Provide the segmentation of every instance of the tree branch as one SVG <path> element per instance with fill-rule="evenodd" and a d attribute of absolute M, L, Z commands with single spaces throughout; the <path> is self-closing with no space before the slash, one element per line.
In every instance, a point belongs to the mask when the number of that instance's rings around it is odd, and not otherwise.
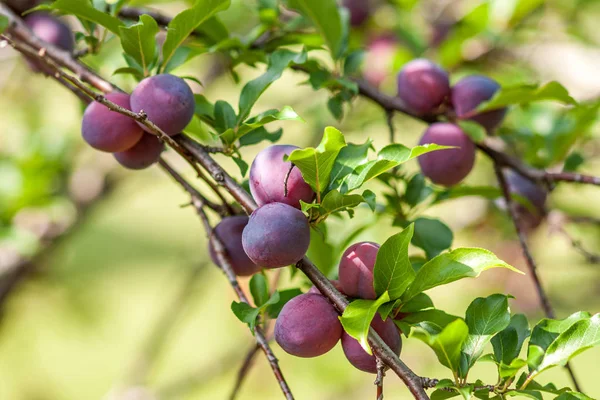
<path fill-rule="evenodd" d="M 188 184 L 181 186 L 190 194 L 193 205 L 204 226 L 208 238 L 213 247 L 220 266 L 239 299 L 243 303 L 249 304 L 249 300 L 242 289 L 232 268 L 229 258 L 223 245 L 218 235 L 214 232 L 205 212 L 203 199 L 196 190 L 189 190 L 192 186 Z M 294 399 L 281 370 L 278 365 L 278 361 L 271 349 L 261 329 L 257 326 L 255 329 L 255 335 L 258 346 L 262 349 L 266 356 L 283 393 L 286 399 L 290 400 Z M 162 159 L 159 164 L 179 183 L 185 180 L 176 172 Z"/>

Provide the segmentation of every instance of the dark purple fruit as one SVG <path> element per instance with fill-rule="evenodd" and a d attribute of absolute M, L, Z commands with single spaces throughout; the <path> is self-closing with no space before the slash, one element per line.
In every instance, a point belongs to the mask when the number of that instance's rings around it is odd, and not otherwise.
<path fill-rule="evenodd" d="M 315 357 L 325 354 L 334 347 L 341 337 L 343 330 L 336 311 L 330 302 L 323 295 L 312 293 L 307 293 L 293 298 L 283 307 L 277 319 L 274 333 L 277 343 L 288 353 L 298 357 Z"/>
<path fill-rule="evenodd" d="M 343 254 L 339 266 L 339 275 L 340 285 L 344 293 L 350 297 L 366 299 L 376 299 L 377 297 L 374 289 L 373 280 L 373 270 L 375 265 L 377 253 L 379 249 L 379 245 L 371 242 L 360 242 L 350 246 Z"/>
<path fill-rule="evenodd" d="M 144 111 L 149 119 L 168 135 L 171 136 L 178 134 L 189 124 L 194 114 L 195 106 L 195 101 L 193 93 L 190 88 L 184 80 L 168 73 L 149 77 L 141 81 L 134 90 L 131 96 L 131 103 L 132 111 L 137 112 Z M 146 127 L 140 124 L 145 131 Z"/>
<path fill-rule="evenodd" d="M 475 158 L 475 145 L 467 135 L 457 125 L 449 123 L 434 123 L 426 130 L 419 143 L 420 145 L 433 143 L 441 145 L 454 146 L 459 148 L 441 150 L 428 153 L 421 155 L 418 159 L 423 174 L 433 182 L 445 186 L 452 186 L 460 182 L 469 174 L 473 167 Z"/>
<path fill-rule="evenodd" d="M 221 240 L 232 268 L 236 275 L 241 276 L 249 276 L 260 271 L 260 267 L 255 264 L 249 259 L 244 250 L 242 244 L 242 233 L 249 220 L 248 216 L 233 216 L 223 218 L 220 223 L 215 226 L 214 233 Z M 214 263 L 220 266 L 213 244 L 209 242 L 209 253 L 211 258 Z"/>
<path fill-rule="evenodd" d="M 115 159 L 123 166 L 129 169 L 137 170 L 146 168 L 157 162 L 164 148 L 163 144 L 155 135 L 144 133 L 140 141 L 131 148 L 122 152 L 114 153 Z"/>
<path fill-rule="evenodd" d="M 85 141 L 92 147 L 98 150 L 108 152 L 119 152 L 129 149 L 139 142 L 142 136 L 143 132 L 135 120 L 126 116 L 110 110 L 104 105 L 94 101 L 88 105 L 82 119 L 82 135 Z M 122 93 L 111 93 L 105 96 L 110 101 L 124 108 L 130 110 L 130 99 L 129 95 Z"/>
<path fill-rule="evenodd" d="M 487 77 L 479 75 L 475 75 L 462 78 L 452 89 L 451 99 L 456 114 L 458 118 L 474 120 L 483 126 L 489 132 L 495 130 L 501 123 L 506 113 L 506 108 L 499 109 L 477 114 L 473 112 L 479 105 L 486 101 L 491 99 L 501 86 L 495 81 Z"/>
<path fill-rule="evenodd" d="M 370 0 L 343 0 L 342 3 L 343 7 L 347 8 L 350 15 L 350 24 L 356 27 L 362 25 L 369 17 L 371 13 Z"/>
<path fill-rule="evenodd" d="M 257 155 L 252 164 L 250 169 L 249 178 L 250 190 L 255 200 L 259 206 L 270 203 L 277 202 L 300 208 L 300 200 L 309 203 L 313 200 L 315 194 L 311 187 L 305 182 L 300 171 L 297 167 L 292 168 L 287 181 L 287 195 L 286 190 L 285 180 L 292 163 L 283 161 L 284 155 L 288 155 L 299 147 L 288 145 L 273 145 L 263 150 Z"/>
<path fill-rule="evenodd" d="M 283 203 L 269 203 L 258 208 L 251 215 L 248 223 L 242 233 L 242 243 L 244 250 L 250 259 L 257 265 L 268 268 L 277 268 L 294 264 L 303 258 L 309 246 L 310 240 L 310 228 L 307 219 L 303 213 L 295 208 Z"/>
<path fill-rule="evenodd" d="M 450 87 L 448 75 L 440 66 L 425 59 L 416 59 L 406 64 L 399 73 L 397 79 L 398 96 L 404 103 L 407 109 L 418 115 L 424 115 L 433 113 L 444 101 L 450 94 Z"/>
<path fill-rule="evenodd" d="M 342 347 L 345 355 L 348 360 L 353 366 L 362 371 L 375 374 L 377 371 L 376 359 L 374 355 L 370 355 L 363 349 L 358 341 L 345 332 L 342 334 Z M 401 350 L 402 344 L 400 335 L 395 325 L 391 319 L 387 319 L 384 323 L 379 314 L 376 314 L 371 325 L 382 339 L 395 354 L 399 355 Z"/>

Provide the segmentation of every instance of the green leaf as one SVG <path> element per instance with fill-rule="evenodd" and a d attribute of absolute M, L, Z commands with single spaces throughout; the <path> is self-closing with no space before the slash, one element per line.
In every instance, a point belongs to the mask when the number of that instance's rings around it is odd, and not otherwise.
<path fill-rule="evenodd" d="M 600 344 L 600 314 L 596 314 L 590 318 L 583 319 L 576 322 L 563 332 L 549 345 L 541 362 L 537 367 L 534 374 L 536 375 L 554 366 L 563 366 L 572 358 L 578 354 L 594 346 Z"/>
<path fill-rule="evenodd" d="M 366 54 L 365 50 L 360 49 L 354 51 L 347 56 L 344 61 L 344 75 L 349 76 L 354 75 L 359 73 L 364 60 Z"/>
<path fill-rule="evenodd" d="M 303 64 L 306 60 L 307 56 L 305 51 L 298 53 L 285 49 L 279 49 L 271 54 L 266 72 L 257 78 L 247 83 L 243 88 L 240 95 L 239 104 L 239 110 L 237 123 L 240 124 L 247 118 L 250 113 L 252 108 L 258 99 L 262 94 L 275 80 L 279 79 L 284 70 L 291 64 Z"/>
<path fill-rule="evenodd" d="M 574 391 L 569 391 L 561 394 L 554 399 L 557 400 L 593 400 L 592 398 L 582 393 Z"/>
<path fill-rule="evenodd" d="M 320 196 L 328 187 L 334 163 L 341 149 L 347 145 L 341 132 L 332 127 L 326 127 L 324 134 L 323 139 L 317 148 L 308 148 L 295 150 L 286 158 L 299 168 L 305 181 L 310 185 L 317 194 L 318 202 L 320 201 Z"/>
<path fill-rule="evenodd" d="M 0 15 L 0 33 L 3 33 L 8 27 L 10 23 L 8 17 L 4 15 Z"/>
<path fill-rule="evenodd" d="M 403 303 L 400 310 L 404 313 L 411 313 L 428 309 L 430 308 L 434 308 L 433 302 L 429 296 L 425 293 L 421 293 L 407 302 Z"/>
<path fill-rule="evenodd" d="M 363 144 L 358 144 L 348 143 L 347 146 L 341 149 L 335 161 L 330 178 L 330 185 L 328 190 L 332 190 L 338 188 L 345 177 L 353 172 L 356 167 L 367 162 L 368 160 L 368 152 L 372 145 L 372 141 L 369 139 Z"/>
<path fill-rule="evenodd" d="M 138 23 L 128 27 L 124 26 L 119 27 L 121 42 L 124 52 L 135 60 L 143 68 L 144 75 L 148 75 L 150 67 L 154 60 L 156 51 L 156 41 L 155 37 L 159 30 L 158 24 L 153 18 L 148 15 L 141 15 Z"/>
<path fill-rule="evenodd" d="M 421 329 L 427 332 L 431 335 L 435 335 L 441 333 L 443 329 L 451 323 L 460 318 L 456 316 L 448 314 L 441 310 L 435 309 L 426 310 L 411 313 L 398 320 L 404 323 Z"/>
<path fill-rule="evenodd" d="M 480 143 L 484 141 L 488 135 L 484 127 L 478 123 L 474 121 L 470 120 L 461 120 L 457 123 L 463 131 L 471 138 L 474 143 Z"/>
<path fill-rule="evenodd" d="M 413 207 L 425 200 L 433 191 L 432 187 L 427 186 L 425 179 L 423 175 L 419 173 L 414 175 L 407 184 L 406 190 L 404 194 L 403 201 Z"/>
<path fill-rule="evenodd" d="M 351 213 L 351 208 L 352 209 L 363 203 L 368 203 L 369 199 L 369 195 L 373 192 L 365 191 L 362 196 L 357 194 L 351 195 L 342 195 L 338 190 L 332 190 L 325 195 L 320 206 L 317 207 L 319 212 L 319 219 L 323 219 L 332 214 L 338 212 L 347 211 Z M 366 194 L 367 198 L 364 198 Z"/>
<path fill-rule="evenodd" d="M 278 141 L 281 138 L 283 131 L 282 127 L 274 132 L 268 132 L 264 127 L 260 127 L 249 132 L 239 139 L 239 146 L 241 147 L 256 144 L 261 142 L 265 140 L 274 143 Z"/>
<path fill-rule="evenodd" d="M 466 312 L 465 321 L 469 329 L 469 335 L 462 349 L 465 360 L 460 372 L 462 377 L 466 377 L 470 368 L 473 366 L 482 353 L 486 344 L 491 340 L 492 336 L 506 328 L 510 322 L 510 310 L 508 304 L 508 299 L 506 295 L 499 294 L 495 294 L 485 298 L 477 298 L 471 303 Z"/>
<path fill-rule="evenodd" d="M 126 74 L 130 74 L 134 76 L 135 78 L 139 80 L 143 79 L 144 76 L 142 70 L 141 72 L 138 68 L 132 67 L 122 67 L 115 70 L 112 75 Z"/>
<path fill-rule="evenodd" d="M 445 400 L 451 398 L 456 397 L 460 395 L 461 394 L 454 390 L 453 391 L 449 391 L 444 389 L 437 389 L 431 394 L 430 399 L 433 400 Z"/>
<path fill-rule="evenodd" d="M 85 20 L 93 22 L 104 27 L 119 37 L 120 34 L 120 27 L 124 26 L 124 23 L 117 18 L 107 13 L 101 11 L 93 7 L 89 1 L 77 0 L 58 0 L 48 5 L 42 5 L 35 8 L 34 10 L 57 10 L 66 14 L 71 14 Z"/>
<path fill-rule="evenodd" d="M 228 129 L 232 129 L 235 125 L 236 121 L 236 116 L 235 112 L 233 108 L 227 101 L 220 100 L 215 103 L 214 107 L 215 129 L 220 133 L 224 133 L 220 138 L 227 137 L 225 133 Z M 227 142 L 224 140 L 225 144 Z"/>
<path fill-rule="evenodd" d="M 557 338 L 561 334 L 571 327 L 576 322 L 590 318 L 590 314 L 586 312 L 577 312 L 562 320 L 547 319 L 543 319 L 534 327 L 530 338 L 528 350 L 528 362 L 530 371 L 535 370 L 541 362 L 545 352 L 548 348 Z"/>
<path fill-rule="evenodd" d="M 503 88 L 495 94 L 492 99 L 479 105 L 475 111 L 480 112 L 502 108 L 509 105 L 524 104 L 540 101 L 554 100 L 569 105 L 576 105 L 577 103 L 569 94 L 567 90 L 558 82 L 552 81 L 542 86 L 534 85 L 523 85 Z"/>
<path fill-rule="evenodd" d="M 263 304 L 262 306 L 255 308 L 246 303 L 240 302 L 232 302 L 231 307 L 233 312 L 239 320 L 247 324 L 248 325 L 253 334 L 256 326 L 256 320 L 261 311 L 271 305 L 277 304 L 280 300 L 280 294 L 276 290 L 273 294 L 268 301 Z"/>
<path fill-rule="evenodd" d="M 232 144 L 237 140 L 249 133 L 265 125 L 275 121 L 292 120 L 303 122 L 305 121 L 289 106 L 286 106 L 280 110 L 269 110 L 258 115 L 248 120 L 240 126 L 237 130 L 233 130 L 226 135 L 222 135 L 221 138 L 225 144 Z M 236 122 L 234 118 L 234 126 Z"/>
<path fill-rule="evenodd" d="M 163 66 L 167 65 L 177 49 L 190 34 L 199 26 L 204 22 L 208 20 L 218 12 L 225 10 L 230 6 L 230 0 L 196 0 L 195 4 L 190 8 L 181 12 L 174 17 L 168 25 L 166 38 L 162 48 Z"/>
<path fill-rule="evenodd" d="M 537 391 L 533 390 L 511 390 L 505 394 L 511 397 L 525 397 L 530 398 L 536 400 L 543 400 L 543 397 L 541 393 Z"/>
<path fill-rule="evenodd" d="M 508 365 L 502 362 L 498 364 L 498 369 L 499 375 L 501 379 L 506 379 L 514 377 L 523 367 L 527 366 L 527 361 L 519 358 L 514 358 Z"/>
<path fill-rule="evenodd" d="M 400 297 L 416 276 L 409 259 L 408 248 L 414 232 L 414 225 L 411 224 L 401 232 L 394 235 L 385 241 L 378 251 L 374 268 L 374 287 L 378 296 L 388 291 L 390 299 L 394 300 Z"/>
<path fill-rule="evenodd" d="M 269 292 L 269 288 L 268 281 L 266 277 L 263 273 L 259 273 L 252 276 L 249 286 L 250 286 L 250 291 L 254 301 L 255 306 L 259 307 L 266 303 L 270 297 Z"/>
<path fill-rule="evenodd" d="M 363 348 L 368 354 L 372 354 L 370 347 L 368 344 L 368 334 L 371 323 L 380 306 L 390 300 L 388 293 L 384 292 L 377 300 L 353 300 L 344 311 L 343 315 L 340 319 L 345 331 L 359 342 Z"/>
<path fill-rule="evenodd" d="M 449 227 L 439 220 L 421 217 L 414 221 L 414 235 L 412 239 L 412 244 L 424 250 L 428 258 L 430 259 L 436 256 L 444 250 L 448 249 L 452 244 L 453 238 L 453 234 Z"/>
<path fill-rule="evenodd" d="M 506 268 L 522 274 L 520 271 L 496 257 L 493 253 L 487 250 L 478 248 L 459 248 L 444 254 L 439 255 L 428 262 L 419 270 L 413 282 L 406 291 L 403 296 L 403 300 L 407 300 L 428 289 L 453 282 L 460 279 L 470 277 L 477 277 L 484 271 L 491 268 Z"/>
<path fill-rule="evenodd" d="M 342 187 L 342 193 L 348 192 L 357 189 L 366 182 L 403 163 L 428 152 L 450 148 L 449 146 L 442 146 L 434 144 L 429 144 L 421 146 L 416 146 L 411 149 L 400 144 L 393 144 L 385 147 L 378 153 L 377 159 L 360 165 L 354 169 L 354 171 L 345 177 Z"/>
<path fill-rule="evenodd" d="M 461 350 L 468 336 L 468 328 L 465 322 L 461 319 L 457 319 L 444 327 L 440 333 L 436 334 L 432 334 L 428 331 L 420 327 L 416 327 L 411 335 L 421 340 L 430 346 L 435 353 L 440 363 L 450 369 L 457 374 L 461 360 Z"/>
<path fill-rule="evenodd" d="M 298 295 L 303 294 L 301 290 L 297 288 L 289 289 L 279 291 L 279 301 L 276 302 L 267 306 L 266 311 L 270 318 L 276 319 L 284 305 L 289 301 Z"/>
<path fill-rule="evenodd" d="M 340 58 L 345 50 L 347 38 L 347 32 L 339 9 L 336 0 L 288 0 L 289 6 L 298 10 L 309 18 L 314 23 L 326 42 L 331 52 L 334 59 Z"/>
<path fill-rule="evenodd" d="M 509 365 L 519 356 L 523 343 L 530 333 L 529 324 L 524 314 L 516 314 L 511 317 L 509 325 L 503 330 L 494 336 L 491 341 L 494 351 L 494 355 L 497 361 L 504 364 Z"/>

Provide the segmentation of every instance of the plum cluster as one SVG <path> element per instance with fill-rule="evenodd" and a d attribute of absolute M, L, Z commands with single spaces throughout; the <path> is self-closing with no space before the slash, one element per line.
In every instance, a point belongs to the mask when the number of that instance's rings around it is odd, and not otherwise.
<path fill-rule="evenodd" d="M 448 73 L 435 63 L 424 59 L 416 59 L 406 64 L 397 76 L 398 97 L 402 100 L 407 110 L 418 116 L 436 115 L 445 108 L 453 111 L 457 119 L 476 121 L 491 133 L 500 125 L 506 113 L 506 108 L 479 113 L 475 111 L 480 104 L 492 98 L 500 88 L 499 84 L 488 77 L 477 75 L 467 76 L 451 87 Z M 419 144 L 433 143 L 455 147 L 457 148 L 422 155 L 418 160 L 423 173 L 435 183 L 446 186 L 452 186 L 463 180 L 472 169 L 475 159 L 475 145 L 462 129 L 457 124 L 441 122 L 432 124 L 424 133 Z"/>
<path fill-rule="evenodd" d="M 143 169 L 155 163 L 159 158 L 163 149 L 163 143 L 154 135 L 144 131 L 148 129 L 142 124 L 126 116 L 110 110 L 104 105 L 98 102 L 93 102 L 86 108 L 82 121 L 82 137 L 92 148 L 105 152 L 113 153 L 116 160 L 125 167 L 131 169 Z M 117 92 L 107 94 L 106 99 L 126 109 L 138 113 L 143 111 L 151 121 L 168 135 L 172 136 L 181 132 L 193 117 L 195 104 L 194 96 L 190 88 L 183 79 L 169 74 L 161 74 L 144 79 L 137 86 L 131 95 Z"/>
<path fill-rule="evenodd" d="M 294 298 L 285 305 L 278 316 L 275 327 L 275 339 L 285 352 L 300 357 L 315 357 L 325 354 L 341 340 L 343 352 L 352 365 L 360 370 L 371 373 L 377 373 L 376 357 L 365 352 L 358 341 L 344 331 L 335 308 L 314 286 L 307 293 Z M 371 299 L 376 298 L 373 282 L 373 273 L 379 245 L 371 242 L 360 242 L 350 246 L 343 254 L 339 266 L 339 279 L 331 283 L 344 295 L 352 298 Z M 399 355 L 402 347 L 400 334 L 393 321 L 389 319 L 383 320 L 378 313 L 373 320 L 371 326 L 394 352 Z"/>

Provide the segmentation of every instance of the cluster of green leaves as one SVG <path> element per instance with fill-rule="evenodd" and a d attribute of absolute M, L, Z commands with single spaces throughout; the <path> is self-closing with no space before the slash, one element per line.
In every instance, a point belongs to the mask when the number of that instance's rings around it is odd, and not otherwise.
<path fill-rule="evenodd" d="M 302 293 L 299 289 L 295 288 L 282 290 L 276 290 L 271 293 L 268 281 L 264 273 L 254 274 L 250 281 L 250 290 L 253 300 L 254 306 L 243 302 L 232 302 L 231 309 L 238 319 L 248 325 L 253 333 L 258 320 L 264 322 L 268 316 L 268 318 L 276 319 L 284 305 L 293 298 Z"/>

